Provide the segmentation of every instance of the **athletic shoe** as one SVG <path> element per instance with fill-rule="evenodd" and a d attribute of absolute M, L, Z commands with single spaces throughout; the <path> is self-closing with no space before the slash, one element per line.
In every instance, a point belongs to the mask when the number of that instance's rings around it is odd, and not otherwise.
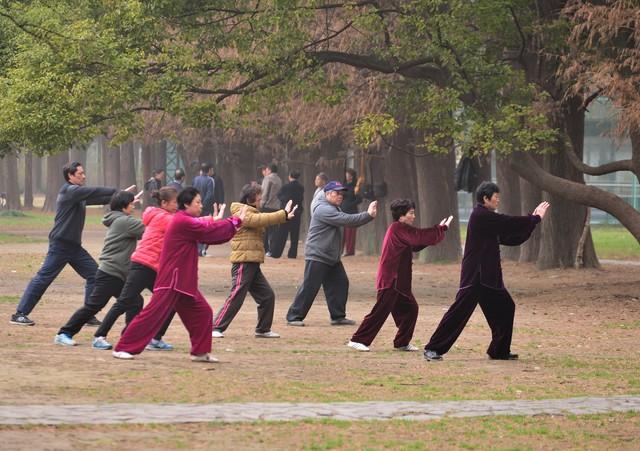
<path fill-rule="evenodd" d="M 350 319 L 344 318 L 339 318 L 341 319 L 331 320 L 331 325 L 334 326 L 338 326 L 355 325 L 356 321 Z"/>
<path fill-rule="evenodd" d="M 269 332 L 256 332 L 255 335 L 256 338 L 280 338 L 280 334 L 277 333 L 272 331 L 267 331 Z"/>
<path fill-rule="evenodd" d="M 190 359 L 194 362 L 209 363 L 215 363 L 219 362 L 219 359 L 209 354 L 203 354 L 199 355 L 192 355 Z"/>
<path fill-rule="evenodd" d="M 114 358 L 126 360 L 130 360 L 134 358 L 134 356 L 127 352 L 123 351 L 113 351 L 112 354 Z"/>
<path fill-rule="evenodd" d="M 492 360 L 518 360 L 519 358 L 518 354 L 510 353 L 506 356 L 500 357 L 493 357 L 489 356 L 489 359 Z"/>
<path fill-rule="evenodd" d="M 288 326 L 303 327 L 305 326 L 305 323 L 301 320 L 296 320 L 292 321 L 287 321 L 287 324 Z"/>
<path fill-rule="evenodd" d="M 223 332 L 215 329 L 212 332 L 212 338 L 224 338 L 224 336 Z"/>
<path fill-rule="evenodd" d="M 56 335 L 54 339 L 54 344 L 56 344 L 66 346 L 76 346 L 76 342 L 68 335 L 64 333 L 59 333 L 61 334 Z"/>
<path fill-rule="evenodd" d="M 94 316 L 91 319 L 86 322 L 86 325 L 89 326 L 94 327 L 98 327 L 102 325 L 102 322 L 99 320 Z"/>
<path fill-rule="evenodd" d="M 105 337 L 94 337 L 92 341 L 92 348 L 99 350 L 108 350 L 112 349 L 112 345 L 111 344 L 107 342 Z"/>
<path fill-rule="evenodd" d="M 431 350 L 425 350 L 424 353 L 424 358 L 428 361 L 440 361 L 443 359 L 442 356 L 435 351 Z"/>
<path fill-rule="evenodd" d="M 16 325 L 31 326 L 35 325 L 35 322 L 29 319 L 25 314 L 19 313 L 14 313 L 16 314 L 12 314 L 11 318 L 10 323 Z"/>
<path fill-rule="evenodd" d="M 361 343 L 350 341 L 349 341 L 347 345 L 349 347 L 358 351 L 365 352 L 369 352 L 370 350 L 371 349 L 367 346 Z"/>
<path fill-rule="evenodd" d="M 146 347 L 145 349 L 149 350 L 164 351 L 171 351 L 175 349 L 172 345 L 161 340 L 152 339 Z"/>
<path fill-rule="evenodd" d="M 412 344 L 408 344 L 408 345 L 400 347 L 398 347 L 394 348 L 399 351 L 401 351 L 414 352 L 419 350 L 420 349 Z"/>

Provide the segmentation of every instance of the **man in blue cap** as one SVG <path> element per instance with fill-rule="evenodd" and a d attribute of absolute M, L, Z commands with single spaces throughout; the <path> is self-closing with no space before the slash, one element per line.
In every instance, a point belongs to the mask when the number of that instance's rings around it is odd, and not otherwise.
<path fill-rule="evenodd" d="M 358 227 L 370 222 L 375 218 L 377 211 L 377 205 L 375 201 L 370 204 L 366 212 L 354 214 L 348 214 L 341 211 L 340 206 L 347 188 L 337 181 L 331 181 L 324 186 L 324 198 L 320 198 L 312 207 L 312 216 L 305 246 L 305 262 L 304 279 L 287 314 L 287 324 L 291 326 L 304 326 L 304 320 L 314 301 L 321 286 L 323 287 L 331 319 L 331 325 L 354 325 L 355 321 L 346 318 L 346 305 L 348 294 L 349 281 L 340 258 L 343 238 L 342 233 L 344 227 Z"/>

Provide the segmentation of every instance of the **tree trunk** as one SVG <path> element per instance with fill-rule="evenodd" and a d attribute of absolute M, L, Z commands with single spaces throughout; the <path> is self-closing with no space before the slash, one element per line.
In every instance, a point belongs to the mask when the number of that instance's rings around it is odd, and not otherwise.
<path fill-rule="evenodd" d="M 34 170 L 33 174 L 34 178 L 34 189 L 35 193 L 42 193 L 45 191 L 45 187 L 43 185 L 44 180 L 43 171 L 43 165 L 46 161 L 46 159 L 37 155 L 33 155 L 33 166 Z"/>
<path fill-rule="evenodd" d="M 497 182 L 500 188 L 500 202 L 499 211 L 504 214 L 518 216 L 522 214 L 521 207 L 520 182 L 520 177 L 511 169 L 507 160 L 503 158 L 497 158 L 496 162 L 497 176 Z M 501 246 L 500 251 L 503 258 L 514 261 L 519 261 L 520 255 L 520 246 Z"/>
<path fill-rule="evenodd" d="M 6 180 L 5 190 L 7 198 L 7 208 L 15 210 L 21 210 L 20 191 L 18 181 L 18 160 L 17 156 L 13 151 L 3 158 L 4 176 L 3 176 Z"/>
<path fill-rule="evenodd" d="M 119 181 L 121 187 L 125 188 L 134 184 L 137 184 L 136 179 L 134 146 L 132 141 L 127 141 L 120 146 L 120 166 Z M 138 187 L 138 191 L 143 188 L 142 187 Z"/>
<path fill-rule="evenodd" d="M 522 214 L 530 214 L 542 200 L 542 192 L 539 187 L 520 177 L 520 186 L 521 210 Z M 537 261 L 540 247 L 541 227 L 536 227 L 530 238 L 525 243 L 520 246 L 520 262 L 525 262 L 532 263 Z M 541 157 L 537 155 L 530 157 L 541 163 Z"/>
<path fill-rule="evenodd" d="M 455 159 L 453 147 L 446 155 L 436 154 L 430 154 L 416 158 L 417 189 L 418 197 L 417 208 L 420 212 L 420 227 L 431 227 L 450 215 L 454 216 L 445 239 L 437 245 L 428 247 L 426 251 L 420 253 L 420 261 L 427 262 L 453 262 L 459 260 L 461 252 L 457 194 L 454 185 Z"/>
<path fill-rule="evenodd" d="M 143 143 L 142 146 L 141 156 L 142 176 L 142 185 L 139 189 L 144 189 L 144 184 L 148 181 L 151 176 L 152 172 L 152 156 L 151 145 L 147 143 Z M 150 193 L 145 191 L 143 198 L 143 204 L 145 208 L 149 205 L 150 201 Z"/>
<path fill-rule="evenodd" d="M 25 152 L 24 157 L 25 163 L 24 186 L 24 208 L 28 210 L 33 209 L 33 184 L 33 154 L 30 152 Z"/>
<path fill-rule="evenodd" d="M 57 195 L 61 186 L 65 181 L 62 172 L 63 166 L 68 163 L 68 150 L 55 155 L 51 155 L 47 157 L 46 191 L 45 200 L 42 210 L 44 212 L 55 212 Z"/>
<path fill-rule="evenodd" d="M 86 170 L 88 165 L 87 158 L 87 151 L 83 146 L 75 145 L 70 148 L 69 153 L 69 161 L 72 162 L 76 161 L 81 163 Z"/>
<path fill-rule="evenodd" d="M 120 171 L 120 152 L 119 148 L 106 145 L 108 143 L 103 143 L 102 150 L 102 165 L 104 186 L 118 188 L 120 187 L 119 173 Z"/>

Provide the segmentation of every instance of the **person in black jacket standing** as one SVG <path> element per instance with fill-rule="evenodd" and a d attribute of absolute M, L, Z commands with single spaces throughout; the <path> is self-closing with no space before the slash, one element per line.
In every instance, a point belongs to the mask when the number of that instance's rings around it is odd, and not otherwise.
<path fill-rule="evenodd" d="M 349 214 L 355 214 L 359 212 L 358 205 L 362 202 L 363 198 L 359 193 L 359 188 L 357 184 L 357 174 L 355 170 L 348 167 L 345 172 L 345 180 L 344 185 L 347 190 L 344 195 L 344 199 L 341 206 L 342 211 Z M 351 256 L 355 255 L 355 249 L 357 228 L 353 227 L 344 227 L 344 239 L 343 237 L 344 256 Z"/>
<path fill-rule="evenodd" d="M 473 210 L 469 219 L 461 269 L 460 286 L 455 301 L 445 314 L 433 335 L 425 347 L 424 356 L 428 361 L 442 361 L 442 355 L 449 351 L 464 328 L 479 302 L 492 332 L 492 339 L 487 351 L 489 358 L 500 360 L 516 360 L 519 356 L 510 352 L 515 311 L 515 304 L 504 285 L 500 260 L 500 245 L 516 246 L 525 242 L 543 218 L 549 205 L 546 201 L 537 206 L 533 213 L 525 216 L 507 216 L 496 212 L 500 201 L 499 188 L 495 183 L 483 182 L 478 188 L 476 194 L 477 204 Z"/>
<path fill-rule="evenodd" d="M 28 285 L 16 309 L 16 313 L 11 316 L 10 324 L 31 326 L 36 323 L 27 317 L 35 307 L 49 286 L 68 263 L 82 277 L 86 280 L 85 291 L 85 303 L 93 290 L 94 277 L 98 268 L 97 264 L 91 256 L 81 245 L 82 232 L 85 225 L 86 205 L 104 205 L 109 203 L 112 196 L 117 190 L 113 188 L 103 187 L 85 187 L 86 177 L 85 172 L 80 162 L 73 162 L 63 166 L 63 175 L 66 181 L 59 191 L 56 202 L 56 214 L 53 228 L 49 235 L 49 248 L 42 267 Z M 129 191 L 136 189 L 134 185 L 125 190 Z"/>
<path fill-rule="evenodd" d="M 276 258 L 280 258 L 284 250 L 288 236 L 290 236 L 290 247 L 288 253 L 288 258 L 296 259 L 297 255 L 301 219 L 303 212 L 302 205 L 304 194 L 304 188 L 299 181 L 300 176 L 300 172 L 295 170 L 290 172 L 289 177 L 289 182 L 283 185 L 277 195 L 283 209 L 290 200 L 295 205 L 299 206 L 293 218 L 285 223 L 280 225 L 272 242 L 271 247 L 271 257 Z"/>

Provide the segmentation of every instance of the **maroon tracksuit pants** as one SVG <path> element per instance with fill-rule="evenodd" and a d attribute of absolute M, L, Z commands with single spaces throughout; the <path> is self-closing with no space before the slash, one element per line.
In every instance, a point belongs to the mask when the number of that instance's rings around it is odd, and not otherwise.
<path fill-rule="evenodd" d="M 356 236 L 357 232 L 357 228 L 348 227 L 344 227 L 343 238 L 343 247 L 345 255 L 355 255 Z"/>
<path fill-rule="evenodd" d="M 377 335 L 390 314 L 392 315 L 398 330 L 394 342 L 394 347 L 398 348 L 408 345 L 412 339 L 418 315 L 418 304 L 413 296 L 409 297 L 404 295 L 392 288 L 377 291 L 377 301 L 372 310 L 363 320 L 360 326 L 351 339 L 351 341 L 361 343 L 369 346 Z"/>
<path fill-rule="evenodd" d="M 149 342 L 163 325 L 173 310 L 177 312 L 189 333 L 191 341 L 191 355 L 199 355 L 209 353 L 212 345 L 211 328 L 213 314 L 211 308 L 201 293 L 197 291 L 194 297 L 169 289 L 155 290 L 149 304 L 133 319 L 124 332 L 115 348 L 116 351 L 123 351 L 133 354 L 140 354 Z"/>

